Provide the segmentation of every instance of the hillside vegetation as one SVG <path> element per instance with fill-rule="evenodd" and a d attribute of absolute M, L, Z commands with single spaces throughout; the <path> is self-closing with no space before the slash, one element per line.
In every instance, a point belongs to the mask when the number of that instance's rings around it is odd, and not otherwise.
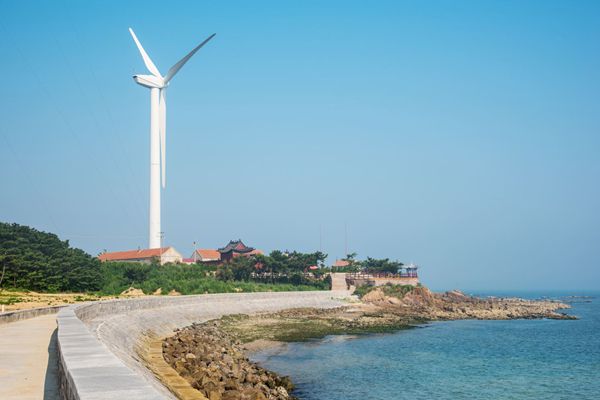
<path fill-rule="evenodd" d="M 140 289 L 146 294 L 151 294 L 160 289 L 163 295 L 173 291 L 183 294 L 268 291 L 307 290 L 329 289 L 329 281 L 322 279 L 318 271 L 314 271 L 315 279 L 306 278 L 302 272 L 309 266 L 323 261 L 325 255 L 320 253 L 308 254 L 294 252 L 284 255 L 277 251 L 268 256 L 261 256 L 257 259 L 242 257 L 220 268 L 195 265 L 169 264 L 165 265 L 116 262 L 103 263 L 81 250 L 70 246 L 68 241 L 62 241 L 54 234 L 39 231 L 33 228 L 16 224 L 0 223 L 0 290 L 25 290 L 48 293 L 69 292 L 90 293 L 113 296 L 119 295 L 131 286 Z M 10 304 L 20 300 L 13 296 L 4 296 L 3 303 Z M 261 266 L 259 274 L 253 273 L 257 266 Z"/>
<path fill-rule="evenodd" d="M 281 291 L 330 289 L 328 281 L 303 281 L 296 284 L 284 282 L 266 283 L 254 280 L 249 277 L 234 279 L 220 279 L 214 276 L 219 275 L 214 269 L 199 265 L 170 264 L 161 266 L 157 264 L 146 264 L 123 262 L 107 262 L 101 264 L 102 280 L 100 293 L 104 295 L 117 295 L 131 286 L 140 289 L 146 294 L 151 294 L 160 288 L 164 295 L 173 290 L 182 294 L 224 293 L 233 292 Z"/>
<path fill-rule="evenodd" d="M 70 247 L 69 241 L 62 241 L 54 234 L 39 231 L 33 228 L 16 224 L 0 223 L 0 288 L 12 287 L 37 291 L 60 292 L 87 292 L 99 290 L 101 281 L 100 262 L 82 250 Z"/>

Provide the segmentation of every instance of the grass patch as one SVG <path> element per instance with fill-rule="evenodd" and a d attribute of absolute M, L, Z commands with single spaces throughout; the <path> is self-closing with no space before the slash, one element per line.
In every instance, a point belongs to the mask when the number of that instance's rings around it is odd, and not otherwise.
<path fill-rule="evenodd" d="M 78 295 L 73 298 L 73 300 L 76 302 L 80 302 L 95 301 L 99 300 L 99 297 L 98 296 L 90 295 L 91 296 L 85 295 Z"/>
<path fill-rule="evenodd" d="M 401 299 L 408 293 L 412 291 L 415 287 L 411 285 L 396 285 L 388 283 L 388 284 L 380 286 L 361 286 L 356 289 L 354 293 L 360 298 L 361 298 L 372 291 L 376 289 L 381 289 L 386 296 L 392 297 L 396 297 Z"/>
<path fill-rule="evenodd" d="M 22 302 L 22 299 L 18 297 L 4 297 L 0 298 L 0 305 L 12 305 L 17 303 Z"/>

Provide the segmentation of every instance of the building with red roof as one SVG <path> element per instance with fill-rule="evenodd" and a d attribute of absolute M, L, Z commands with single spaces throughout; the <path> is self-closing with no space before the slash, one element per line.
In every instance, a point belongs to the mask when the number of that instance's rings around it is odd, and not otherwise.
<path fill-rule="evenodd" d="M 210 249 L 196 249 L 190 258 L 195 262 L 210 263 L 221 262 L 221 255 L 218 250 Z"/>
<path fill-rule="evenodd" d="M 350 265 L 349 261 L 341 259 L 339 259 L 334 262 L 333 267 L 346 267 Z"/>
<path fill-rule="evenodd" d="M 130 262 L 150 263 L 154 261 L 159 262 L 161 265 L 167 263 L 175 263 L 182 262 L 182 255 L 173 247 L 162 247 L 164 248 L 143 249 L 115 252 L 106 252 L 99 255 L 98 259 L 103 262 L 109 261 Z"/>

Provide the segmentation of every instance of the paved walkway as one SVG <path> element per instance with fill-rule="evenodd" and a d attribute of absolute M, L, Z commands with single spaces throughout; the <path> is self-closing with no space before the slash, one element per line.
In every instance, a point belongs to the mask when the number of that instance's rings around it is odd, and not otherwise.
<path fill-rule="evenodd" d="M 0 399 L 5 400 L 17 399 L 22 400 L 58 400 L 58 371 L 56 341 L 56 315 L 52 314 L 0 325 Z"/>
<path fill-rule="evenodd" d="M 331 273 L 332 281 L 332 291 L 343 291 L 347 290 L 347 286 L 345 278 L 346 274 L 344 273 Z"/>

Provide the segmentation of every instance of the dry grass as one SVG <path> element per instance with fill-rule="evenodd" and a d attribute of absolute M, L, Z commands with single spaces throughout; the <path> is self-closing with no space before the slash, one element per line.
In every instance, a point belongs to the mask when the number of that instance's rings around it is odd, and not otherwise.
<path fill-rule="evenodd" d="M 91 294 L 79 293 L 39 293 L 31 291 L 12 291 L 0 290 L 0 307 L 4 305 L 4 311 L 8 311 L 21 310 L 44 307 L 77 303 L 78 302 L 103 300 L 115 298 L 115 296 L 99 296 Z"/>

